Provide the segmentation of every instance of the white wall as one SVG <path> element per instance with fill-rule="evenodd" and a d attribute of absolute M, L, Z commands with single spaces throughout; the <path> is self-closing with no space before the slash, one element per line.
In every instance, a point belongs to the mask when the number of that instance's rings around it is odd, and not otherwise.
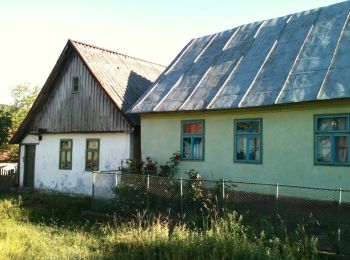
<path fill-rule="evenodd" d="M 100 139 L 100 148 L 99 171 L 105 171 L 118 169 L 121 161 L 130 158 L 130 133 L 100 133 L 98 134 L 44 134 L 41 141 L 34 142 L 32 137 L 26 136 L 21 143 L 20 164 L 20 185 L 23 186 L 24 157 L 25 143 L 29 144 L 37 143 L 36 147 L 35 162 L 35 179 L 34 181 L 36 189 L 47 189 L 61 192 L 92 195 L 92 172 L 85 171 L 86 139 L 91 138 Z M 60 139 L 73 139 L 73 145 L 72 170 L 65 170 L 59 169 L 59 153 Z"/>

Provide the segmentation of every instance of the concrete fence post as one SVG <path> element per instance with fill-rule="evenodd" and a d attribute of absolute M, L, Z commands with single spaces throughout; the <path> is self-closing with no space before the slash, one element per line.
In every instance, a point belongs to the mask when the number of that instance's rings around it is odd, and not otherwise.
<path fill-rule="evenodd" d="M 225 195 L 225 181 L 226 180 L 222 179 L 222 208 L 224 215 L 226 211 Z"/>
<path fill-rule="evenodd" d="M 278 210 L 279 194 L 279 184 L 277 181 L 276 185 L 276 189 L 275 200 L 275 224 L 277 224 L 278 214 Z"/>
<path fill-rule="evenodd" d="M 339 188 L 338 195 L 338 202 L 337 219 L 337 253 L 339 256 L 340 252 L 340 248 L 341 232 L 341 212 L 342 194 L 342 190 L 343 189 Z"/>
<path fill-rule="evenodd" d="M 91 197 L 92 195 L 91 204 L 91 208 L 94 209 L 95 209 L 95 187 L 96 175 L 95 177 L 96 172 L 94 170 L 92 173 L 92 192 Z"/>
<path fill-rule="evenodd" d="M 146 209 L 148 212 L 149 208 L 149 191 L 150 183 L 150 179 L 149 175 L 147 175 L 146 184 Z"/>
<path fill-rule="evenodd" d="M 183 213 L 183 180 L 184 179 L 180 178 L 180 210 L 182 216 Z"/>

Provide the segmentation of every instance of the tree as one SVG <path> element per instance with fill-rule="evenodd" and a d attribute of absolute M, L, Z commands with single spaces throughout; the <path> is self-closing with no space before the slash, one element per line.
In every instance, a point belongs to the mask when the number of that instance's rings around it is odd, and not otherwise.
<path fill-rule="evenodd" d="M 11 96 L 13 99 L 13 110 L 12 115 L 13 123 L 12 132 L 15 133 L 22 122 L 25 118 L 27 114 L 35 100 L 38 94 L 39 90 L 38 86 L 32 87 L 30 84 L 26 83 L 24 84 L 19 84 L 12 88 L 10 94 L 11 92 Z"/>
<path fill-rule="evenodd" d="M 11 114 L 10 112 L 6 111 L 5 107 L 4 106 L 0 106 L 0 151 L 4 145 L 8 143 L 8 139 L 10 134 L 10 129 L 12 125 Z"/>
<path fill-rule="evenodd" d="M 8 107 L 5 111 L 6 113 L 10 114 L 12 123 L 8 130 L 8 135 L 4 144 L 5 145 L 0 145 L 0 155 L 2 154 L 5 156 L 0 156 L 0 159 L 10 161 L 18 161 L 18 145 L 12 145 L 8 144 L 8 139 L 10 139 L 18 129 L 20 125 L 25 118 L 27 114 L 35 100 L 37 96 L 39 91 L 39 87 L 35 86 L 34 87 L 27 83 L 23 84 L 18 84 L 12 88 L 10 93 L 13 100 L 13 105 Z"/>

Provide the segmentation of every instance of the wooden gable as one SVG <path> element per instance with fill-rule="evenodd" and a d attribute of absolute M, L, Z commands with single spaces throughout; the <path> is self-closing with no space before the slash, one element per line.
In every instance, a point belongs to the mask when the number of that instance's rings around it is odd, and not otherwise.
<path fill-rule="evenodd" d="M 62 66 L 61 70 L 50 91 L 45 102 L 36 115 L 29 128 L 30 133 L 46 132 L 51 133 L 84 132 L 111 132 L 130 131 L 131 127 L 118 108 L 110 99 L 99 85 L 76 52 L 72 52 Z M 73 88 L 73 79 L 78 77 L 78 91 L 75 92 Z"/>

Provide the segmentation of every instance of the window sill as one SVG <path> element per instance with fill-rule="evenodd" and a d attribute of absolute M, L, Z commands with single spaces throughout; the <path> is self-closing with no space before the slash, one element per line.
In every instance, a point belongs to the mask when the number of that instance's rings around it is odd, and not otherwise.
<path fill-rule="evenodd" d="M 246 164 L 261 165 L 264 163 L 261 161 L 246 161 L 234 160 L 234 163 Z"/>
<path fill-rule="evenodd" d="M 329 163 L 316 163 L 315 161 L 314 166 L 324 166 L 339 167 L 350 167 L 350 163 L 338 163 L 334 164 L 333 162 L 333 164 Z"/>
<path fill-rule="evenodd" d="M 203 162 L 206 160 L 202 159 L 183 159 L 182 157 L 181 161 L 192 161 L 190 162 L 194 161 L 197 162 L 195 161 L 199 162 Z"/>

